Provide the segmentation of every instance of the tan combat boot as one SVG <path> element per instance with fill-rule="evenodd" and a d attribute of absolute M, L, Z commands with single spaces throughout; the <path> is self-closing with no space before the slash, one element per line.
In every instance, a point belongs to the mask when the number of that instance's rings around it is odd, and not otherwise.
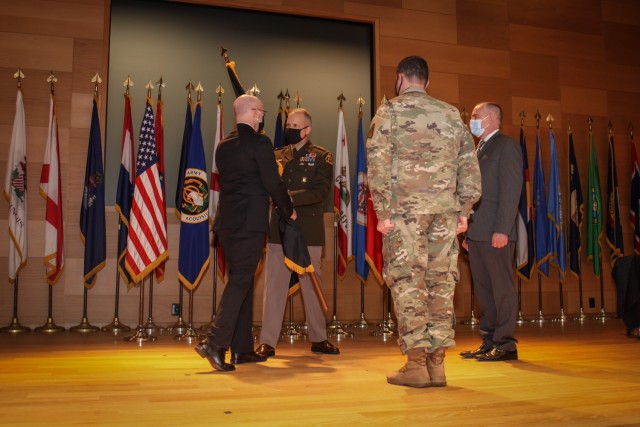
<path fill-rule="evenodd" d="M 444 366 L 445 350 L 444 348 L 440 347 L 433 352 L 428 354 L 427 359 L 427 367 L 428 371 L 431 381 L 431 386 L 438 387 L 442 387 L 447 385 Z"/>
<path fill-rule="evenodd" d="M 426 357 L 427 357 L 425 348 L 414 348 L 407 351 L 407 356 L 408 360 L 406 364 L 397 371 L 392 372 L 387 375 L 387 380 L 390 384 L 421 388 L 425 387 L 429 387 L 431 383 L 426 364 Z"/>

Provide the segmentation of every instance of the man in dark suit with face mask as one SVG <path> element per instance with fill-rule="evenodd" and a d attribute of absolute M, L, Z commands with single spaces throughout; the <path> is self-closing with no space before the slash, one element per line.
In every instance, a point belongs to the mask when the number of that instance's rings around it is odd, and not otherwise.
<path fill-rule="evenodd" d="M 502 119 L 502 110 L 498 104 L 487 102 L 477 104 L 471 115 L 470 130 L 480 141 L 477 148 L 477 153 L 482 179 L 482 195 L 479 202 L 474 206 L 475 211 L 470 218 L 466 241 L 468 247 L 471 271 L 480 314 L 480 335 L 483 341 L 477 349 L 460 353 L 463 358 L 484 361 L 516 360 L 518 356 L 516 345 L 517 341 L 514 336 L 517 317 L 517 297 L 513 277 L 513 260 L 516 238 L 516 224 L 522 181 L 522 152 L 518 142 L 500 132 L 500 126 Z"/>
<path fill-rule="evenodd" d="M 263 121 L 265 112 L 261 100 L 254 96 L 242 95 L 233 102 L 237 125 L 220 144 L 216 152 L 215 159 L 220 176 L 220 198 L 214 222 L 214 231 L 219 238 L 229 266 L 229 280 L 223 292 L 217 311 L 215 323 L 208 332 L 207 339 L 194 348 L 201 357 L 206 358 L 215 370 L 230 371 L 235 369 L 234 364 L 259 362 L 267 360 L 253 352 L 252 319 L 254 274 L 262 255 L 263 244 L 268 228 L 269 198 L 288 217 L 295 219 L 296 215 L 287 189 L 279 175 L 271 142 L 268 137 L 258 132 L 259 124 Z M 232 352 L 231 363 L 225 363 L 225 352 L 230 347 Z"/>
<path fill-rule="evenodd" d="M 289 113 L 285 129 L 285 147 L 276 150 L 275 155 L 285 184 L 289 190 L 298 216 L 296 222 L 302 231 L 316 275 L 320 278 L 322 249 L 325 243 L 324 214 L 323 204 L 331 188 L 333 179 L 333 161 L 331 152 L 320 146 L 312 144 L 310 140 L 312 118 L 306 109 L 298 108 Z M 256 351 L 258 355 L 266 357 L 274 356 L 281 330 L 291 273 L 284 263 L 284 256 L 278 231 L 279 217 L 278 212 L 274 209 L 271 216 L 269 237 L 267 246 L 266 277 L 263 299 L 262 327 L 260 337 L 260 344 Z M 312 353 L 339 354 L 339 350 L 327 340 L 326 319 L 307 273 L 299 277 Z"/>

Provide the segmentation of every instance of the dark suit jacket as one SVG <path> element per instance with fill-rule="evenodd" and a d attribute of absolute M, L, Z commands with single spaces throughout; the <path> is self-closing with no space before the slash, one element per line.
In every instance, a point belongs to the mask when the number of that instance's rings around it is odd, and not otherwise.
<path fill-rule="evenodd" d="M 295 151 L 291 145 L 276 150 L 275 155 L 277 160 L 282 167 L 282 179 L 289 190 L 297 213 L 296 223 L 302 231 L 305 242 L 308 246 L 323 246 L 325 242 L 324 215 L 323 204 L 332 187 L 333 181 L 333 158 L 331 152 L 320 146 L 314 145 L 309 140 L 299 151 Z M 274 209 L 271 218 L 269 238 L 269 243 L 280 243 L 280 235 L 278 227 L 279 219 L 278 211 Z"/>
<path fill-rule="evenodd" d="M 220 198 L 214 222 L 214 231 L 225 230 L 241 230 L 268 232 L 269 196 L 288 218 L 293 212 L 293 206 L 286 187 L 279 176 L 272 145 L 268 137 L 258 133 L 249 125 L 240 122 L 219 145 L 215 157 L 216 164 L 220 177 Z"/>
<path fill-rule="evenodd" d="M 509 235 L 509 240 L 516 241 L 516 222 L 523 177 L 522 172 L 523 163 L 520 145 L 514 140 L 498 131 L 486 141 L 482 150 L 478 153 L 478 157 L 482 180 L 482 194 L 480 200 L 474 207 L 474 212 L 469 221 L 467 236 L 470 240 L 479 241 L 490 241 L 494 232 Z"/>

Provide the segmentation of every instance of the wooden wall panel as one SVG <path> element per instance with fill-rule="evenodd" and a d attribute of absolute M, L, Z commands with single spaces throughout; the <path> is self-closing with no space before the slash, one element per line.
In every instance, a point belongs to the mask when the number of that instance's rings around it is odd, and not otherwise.
<path fill-rule="evenodd" d="M 431 0 L 427 1 L 421 0 L 401 0 L 402 8 L 409 10 L 419 10 L 429 12 L 439 13 L 446 14 L 455 15 L 456 11 L 456 0 Z"/>
<path fill-rule="evenodd" d="M 561 99 L 563 112 L 569 112 L 583 114 L 589 114 L 599 116 L 607 116 L 607 112 L 606 108 L 607 102 L 606 91 L 594 89 L 589 89 L 566 86 L 561 86 Z"/>
<path fill-rule="evenodd" d="M 509 0 L 509 16 L 511 23 L 555 29 L 561 29 L 572 32 L 599 35 L 601 30 L 601 0 L 538 0 L 534 1 L 526 0 Z"/>
<path fill-rule="evenodd" d="M 413 54 L 421 55 L 427 59 L 430 69 L 434 71 L 502 78 L 510 78 L 509 54 L 505 51 L 495 50 L 457 45 L 447 45 L 436 43 L 408 40 L 386 37 L 380 37 L 380 59 L 383 66 L 395 66 L 399 60 L 406 56 Z"/>
<path fill-rule="evenodd" d="M 485 1 L 473 0 L 458 0 L 456 9 L 458 22 L 458 40 L 460 44 L 492 49 L 498 49 L 509 50 L 509 21 L 507 4 L 490 4 Z"/>
<path fill-rule="evenodd" d="M 434 42 L 455 44 L 457 40 L 456 20 L 456 16 L 425 12 L 367 5 L 353 4 L 345 4 L 345 13 L 355 15 L 368 16 L 379 19 L 379 30 L 380 36 L 388 37 L 407 38 L 422 40 L 426 40 Z"/>
<path fill-rule="evenodd" d="M 3 53 L 0 57 L 0 66 L 5 67 L 17 67 L 31 68 L 43 70 L 72 71 L 73 39 L 64 37 L 44 36 L 33 34 L 10 33 L 4 32 L 0 34 L 0 49 Z M 15 61 L 18 58 L 21 60 L 18 66 Z"/>
<path fill-rule="evenodd" d="M 373 23 L 376 36 L 375 55 L 376 105 L 384 95 L 393 96 L 396 64 L 402 57 L 414 54 L 425 56 L 430 65 L 431 82 L 428 93 L 470 111 L 476 103 L 486 99 L 497 100 L 505 110 L 504 132 L 516 138 L 520 128 L 519 112 L 526 110 L 525 129 L 530 168 L 534 159 L 536 110 L 543 116 L 540 131 L 543 162 L 546 173 L 549 167 L 548 127 L 545 118 L 550 112 L 553 116 L 564 187 L 569 124 L 573 132 L 584 192 L 586 188 L 589 147 L 588 116 L 594 117 L 593 129 L 599 161 L 601 183 L 605 192 L 608 124 L 611 119 L 616 143 L 621 207 L 628 208 L 629 175 L 627 128 L 629 121 L 640 127 L 640 60 L 636 48 L 640 43 L 640 3 L 632 0 L 351 0 L 315 2 L 296 0 L 190 0 L 194 3 Z M 23 83 L 26 113 L 29 167 L 29 261 L 20 278 L 20 317 L 23 324 L 38 326 L 45 322 L 48 290 L 44 280 L 44 201 L 38 193 L 38 181 L 47 134 L 49 116 L 49 86 L 45 80 L 52 70 L 57 75 L 56 96 L 61 148 L 66 255 L 68 264 L 59 283 L 53 287 L 53 306 L 55 322 L 69 326 L 79 323 L 82 305 L 82 258 L 84 249 L 79 237 L 78 221 L 93 90 L 90 78 L 98 71 L 105 79 L 108 54 L 109 0 L 26 0 L 0 2 L 0 176 L 3 176 L 15 109 L 16 82 L 11 76 L 21 66 L 27 77 Z M 108 207 L 108 261 L 89 296 L 89 312 L 91 323 L 106 324 L 112 320 L 117 220 L 113 207 Z M 177 302 L 178 221 L 169 214 L 169 258 L 166 281 L 155 286 L 154 314 L 158 323 L 172 324 L 176 319 L 169 314 L 170 303 Z M 360 289 L 351 263 L 345 281 L 338 281 L 338 318 L 356 321 L 360 313 Z M 195 322 L 202 323 L 210 320 L 213 271 L 210 267 L 195 295 Z M 470 283 L 467 260 L 460 257 L 461 279 L 454 299 L 457 318 L 465 318 L 470 312 Z M 597 308 L 584 307 L 587 313 L 597 313 L 600 302 L 599 281 L 583 254 L 584 302 L 595 297 Z M 558 274 L 553 268 L 550 278 L 543 280 L 543 303 L 546 313 L 558 313 Z M 382 289 L 370 279 L 364 292 L 368 319 L 381 319 Z M 138 291 L 121 291 L 120 317 L 132 326 L 138 322 Z M 526 317 L 538 315 L 538 296 L 535 276 L 532 283 L 523 285 L 523 311 Z M 610 278 L 609 249 L 605 247 L 603 271 L 606 307 L 612 312 L 615 305 L 615 287 Z M 323 290 L 329 302 L 333 298 L 332 247 L 326 247 L 323 262 Z M 7 324 L 12 308 L 12 287 L 0 285 L 0 324 Z M 570 275 L 564 286 L 566 312 L 577 312 L 577 280 Z M 261 315 L 263 272 L 257 276 L 254 308 L 256 321 Z M 0 248 L 0 277 L 7 275 L 6 245 Z M 631 242 L 629 225 L 623 221 L 625 249 L 630 254 Z M 332 239 L 332 214 L 324 216 L 328 242 Z M 293 308 L 297 319 L 302 318 L 302 305 L 298 296 Z M 0 198 L 0 210 L 7 210 L 6 200 Z M 0 228 L 6 229 L 6 218 L 1 218 Z M 220 283 L 216 293 L 219 297 L 224 286 Z M 587 234 L 583 227 L 583 249 Z"/>
<path fill-rule="evenodd" d="M 589 59 L 604 60 L 604 42 L 601 36 L 595 35 L 568 32 L 562 29 L 550 29 L 539 27 L 510 24 L 510 46 L 512 51 L 517 51 L 547 55 L 553 55 L 561 57 Z"/>
<path fill-rule="evenodd" d="M 512 52 L 510 55 L 511 77 L 510 81 L 511 91 L 514 96 L 539 98 L 544 99 L 560 99 L 559 80 L 559 61 L 557 57 L 545 55 L 541 55 L 517 52 Z"/>
<path fill-rule="evenodd" d="M 640 65 L 640 56 L 638 53 L 638 45 L 629 41 L 640 39 L 640 26 L 638 22 L 634 25 L 614 23 L 609 23 L 605 22 L 603 25 L 603 36 L 606 49 L 606 59 L 608 63 L 619 64 L 632 65 L 636 66 Z"/>
<path fill-rule="evenodd" d="M 561 85 L 569 85 L 629 92 L 640 92 L 640 79 L 637 78 L 640 74 L 640 67 L 611 64 L 597 61 L 565 58 L 560 58 L 560 68 L 559 81 Z"/>
<path fill-rule="evenodd" d="M 634 0 L 602 0 L 602 15 L 603 21 L 635 25 L 639 25 L 638 16 L 640 16 L 640 3 Z"/>

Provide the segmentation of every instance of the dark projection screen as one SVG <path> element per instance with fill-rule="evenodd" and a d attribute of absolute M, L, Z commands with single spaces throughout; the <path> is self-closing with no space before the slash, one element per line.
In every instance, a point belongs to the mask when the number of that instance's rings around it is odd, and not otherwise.
<path fill-rule="evenodd" d="M 145 86 L 150 80 L 154 86 L 152 96 L 155 107 L 157 99 L 157 82 L 162 78 L 166 85 L 162 90 L 164 128 L 167 207 L 174 207 L 175 194 L 186 108 L 187 92 L 185 87 L 190 80 L 195 86 L 200 82 L 204 88 L 202 95 L 202 129 L 207 165 L 210 171 L 216 123 L 217 87 L 220 83 L 225 91 L 222 97 L 225 119 L 224 130 L 227 134 L 235 124 L 232 105 L 235 98 L 221 54 L 221 46 L 226 47 L 246 91 L 257 84 L 266 110 L 265 131 L 272 140 L 279 103 L 277 96 L 288 89 L 291 96 L 290 107 L 296 108 L 295 94 L 301 98 L 300 106 L 308 109 L 313 117 L 312 142 L 321 145 L 335 153 L 337 140 L 338 108 L 337 96 L 342 92 L 346 98 L 343 107 L 348 138 L 352 186 L 357 145 L 358 97 L 362 96 L 366 103 L 363 109 L 365 135 L 376 103 L 372 102 L 373 86 L 373 26 L 369 24 L 160 1 L 112 0 L 110 38 L 105 165 L 107 205 L 114 205 L 119 168 L 124 108 L 124 82 L 129 75 L 135 84 L 130 90 L 136 154 L 139 130 L 147 92 Z M 331 202 L 327 200 L 326 208 L 330 210 Z"/>

